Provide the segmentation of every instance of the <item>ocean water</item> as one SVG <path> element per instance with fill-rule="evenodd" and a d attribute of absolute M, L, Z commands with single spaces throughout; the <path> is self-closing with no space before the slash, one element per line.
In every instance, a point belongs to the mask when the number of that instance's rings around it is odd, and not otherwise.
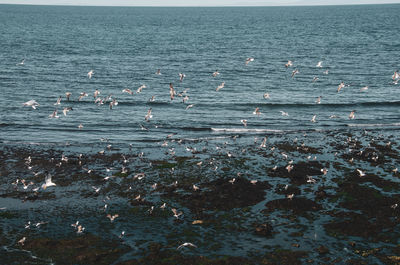
<path fill-rule="evenodd" d="M 229 133 L 254 133 L 353 129 L 377 127 L 396 130 L 400 127 L 398 87 L 391 78 L 394 71 L 400 68 L 397 54 L 400 48 L 398 5 L 330 6 L 318 7 L 155 8 L 28 6 L 0 5 L 0 101 L 1 141 L 8 143 L 19 142 L 89 144 L 106 137 L 116 143 L 141 145 L 146 142 L 164 139 L 170 133 L 189 138 L 209 137 Z M 94 103 L 93 92 L 99 89 L 101 98 L 111 95 L 120 103 L 110 111 L 108 104 L 100 105 Z M 172 83 L 177 93 L 187 90 L 188 101 L 184 104 L 179 96 L 170 101 L 168 83 Z M 41 105 L 35 110 L 21 104 L 33 98 Z M 142 92 L 130 95 L 121 91 L 126 88 L 136 91 L 142 84 L 146 85 Z M 143 119 L 151 107 L 153 117 L 148 123 Z M 66 117 L 61 113 L 64 107 L 73 107 Z M 337 88 L 342 80 L 347 86 L 338 93 Z M 89 93 L 87 98 L 77 101 L 81 92 Z M 59 119 L 48 118 L 58 108 Z M 72 92 L 70 103 L 66 101 L 65 92 Z M 284 65 L 291 59 L 294 65 L 286 70 Z M 63 97 L 60 105 L 54 105 L 59 95 Z M 356 111 L 355 120 L 348 117 L 352 110 Z M 249 57 L 256 59 L 246 66 L 245 61 Z M 297 68 L 299 72 L 293 79 L 290 74 Z M 183 73 L 187 76 L 180 82 L 178 73 Z M 90 80 L 86 74 L 91 70 L 95 72 Z M 225 86 L 217 92 L 215 88 L 223 82 Z M 257 106 L 262 115 L 252 114 Z M 244 128 L 241 119 L 247 119 L 248 126 Z M 263 99 L 264 92 L 271 94 L 269 99 Z M 360 88 L 368 85 L 368 90 L 360 93 Z M 211 76 L 217 68 L 220 74 L 216 77 Z M 321 104 L 316 104 L 316 98 L 322 96 Z M 280 111 L 286 111 L 290 116 L 282 116 Z M 315 124 L 309 121 L 317 114 Z M 141 130 L 141 123 L 150 131 Z M 322 68 L 315 67 L 322 60 Z M 163 75 L 155 75 L 158 68 Z M 153 95 L 156 101 L 148 102 Z M 188 104 L 195 105 L 186 111 Z M 16 65 L 24 59 L 24 65 Z M 312 82 L 315 76 L 320 80 Z M 79 124 L 84 126 L 80 131 Z"/>

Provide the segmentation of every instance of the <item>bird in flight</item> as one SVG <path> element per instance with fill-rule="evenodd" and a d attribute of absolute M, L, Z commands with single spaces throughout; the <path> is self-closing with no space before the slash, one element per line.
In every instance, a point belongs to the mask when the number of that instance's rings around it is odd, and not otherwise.
<path fill-rule="evenodd" d="M 129 90 L 131 89 L 126 88 L 122 90 L 123 93 L 127 93 L 131 95 L 133 95 L 133 91 Z"/>
<path fill-rule="evenodd" d="M 148 121 L 154 116 L 151 114 L 152 112 L 152 108 L 150 108 L 147 113 L 145 117 L 145 120 Z"/>
<path fill-rule="evenodd" d="M 222 82 L 216 89 L 216 91 L 218 91 L 224 87 L 225 83 L 226 82 Z"/>
<path fill-rule="evenodd" d="M 177 250 L 181 249 L 181 248 L 190 246 L 191 247 L 197 248 L 197 246 L 192 243 L 188 242 L 186 242 L 177 247 Z"/>
<path fill-rule="evenodd" d="M 288 116 L 290 115 L 286 112 L 282 111 L 279 112 L 283 115 L 281 116 Z"/>
<path fill-rule="evenodd" d="M 286 68 L 293 66 L 293 62 L 290 60 L 288 60 L 288 61 L 285 65 Z"/>
<path fill-rule="evenodd" d="M 29 106 L 33 108 L 34 109 L 36 109 L 37 105 L 38 107 L 39 105 L 36 101 L 32 99 L 33 100 L 26 101 L 28 102 L 23 103 L 23 106 Z"/>
<path fill-rule="evenodd" d="M 88 78 L 91 79 L 93 74 L 95 73 L 93 72 L 95 71 L 91 70 L 87 73 Z"/>
<path fill-rule="evenodd" d="M 52 182 L 52 177 L 50 173 L 49 172 L 45 178 L 45 183 L 41 185 L 42 189 L 45 189 L 52 186 L 56 186 L 56 184 Z"/>
<path fill-rule="evenodd" d="M 67 113 L 71 110 L 73 110 L 72 107 L 65 107 L 63 110 L 64 117 L 65 116 L 67 116 Z"/>
<path fill-rule="evenodd" d="M 344 82 L 341 82 L 338 87 L 337 90 L 337 92 L 340 92 L 341 89 L 345 87 L 345 86 Z"/>
<path fill-rule="evenodd" d="M 292 73 L 291 77 L 294 78 L 296 74 L 300 73 L 299 72 L 298 68 L 297 70 L 296 68 Z"/>
<path fill-rule="evenodd" d="M 317 67 L 322 68 L 322 65 L 323 61 L 319 61 L 316 66 Z"/>
<path fill-rule="evenodd" d="M 176 95 L 176 92 L 175 91 L 172 83 L 171 82 L 169 86 L 170 88 L 170 96 L 171 100 L 173 100 L 175 95 Z"/>
<path fill-rule="evenodd" d="M 25 63 L 24 64 L 25 60 L 24 58 L 21 62 L 16 64 L 17 65 L 24 65 Z"/>
<path fill-rule="evenodd" d="M 249 63 L 254 61 L 254 58 L 250 57 L 246 59 L 245 64 L 248 65 Z"/>
<path fill-rule="evenodd" d="M 142 89 L 146 88 L 146 85 L 142 84 L 144 85 L 142 85 L 137 89 L 136 93 L 141 93 L 142 91 Z"/>
<path fill-rule="evenodd" d="M 355 110 L 351 111 L 351 113 L 349 115 L 349 119 L 354 119 L 355 117 Z"/>
<path fill-rule="evenodd" d="M 185 74 L 181 73 L 179 73 L 180 81 L 181 83 L 186 76 Z"/>
<path fill-rule="evenodd" d="M 67 92 L 65 93 L 67 100 L 68 102 L 70 99 L 70 97 L 72 93 L 71 92 Z"/>

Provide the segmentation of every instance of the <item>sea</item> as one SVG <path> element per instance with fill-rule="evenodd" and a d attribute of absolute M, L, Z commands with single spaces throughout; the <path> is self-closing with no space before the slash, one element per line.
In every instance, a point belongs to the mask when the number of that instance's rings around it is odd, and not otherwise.
<path fill-rule="evenodd" d="M 159 258 L 180 253 L 186 257 L 200 258 L 239 257 L 250 259 L 271 252 L 273 264 L 337 263 L 342 264 L 384 264 L 398 255 L 399 233 L 397 209 L 399 178 L 396 168 L 399 164 L 398 147 L 400 123 L 400 87 L 394 73 L 400 71 L 400 4 L 327 6 L 241 7 L 108 7 L 9 5 L 1 4 L 0 9 L 0 213 L 0 259 L 2 264 L 99 264 L 123 264 L 133 259 L 148 265 L 146 258 L 155 249 L 153 243 L 161 244 Z M 105 259 L 92 260 L 84 246 L 76 250 L 81 260 L 74 260 L 59 248 L 80 238 L 90 241 L 95 235 L 98 248 L 110 248 L 107 242 L 117 242 L 112 247 L 123 253 L 117 257 L 101 252 Z M 351 189 L 376 209 L 383 209 L 385 219 L 355 203 Z M 343 217 L 350 218 L 349 229 L 334 230 Z M 260 186 L 265 187 L 260 200 L 247 201 Z M 56 186 L 46 188 L 42 186 L 49 174 Z M 293 205 L 298 197 L 313 206 L 304 210 L 303 204 Z M 35 108 L 23 104 L 31 100 L 36 100 Z M 377 221 L 376 231 L 366 224 Z M 197 246 L 178 247 L 186 241 Z M 78 223 L 85 229 L 83 233 L 76 231 Z M 238 207 L 226 206 L 237 199 Z M 285 263 L 286 254 L 296 258 Z M 175 256 L 177 264 L 187 264 Z M 47 252 L 40 248 L 41 244 L 49 248 Z M 296 173 L 289 175 L 292 164 Z M 371 232 L 367 236 L 358 230 Z"/>
<path fill-rule="evenodd" d="M 158 141 L 173 133 L 188 138 L 211 137 L 228 133 L 252 133 L 355 129 L 377 127 L 395 131 L 400 127 L 398 87 L 391 78 L 394 72 L 399 69 L 398 52 L 400 48 L 399 18 L 399 5 L 384 5 L 283 7 L 98 7 L 0 5 L 0 88 L 0 109 L 1 143 L 71 144 L 79 146 L 93 143 L 104 137 L 116 143 L 140 145 L 149 141 Z M 97 88 L 101 98 L 111 96 L 119 103 L 111 111 L 108 104 L 95 104 L 93 94 Z M 41 105 L 35 110 L 22 104 L 33 99 Z M 169 89 L 170 82 L 179 96 L 170 100 Z M 145 116 L 151 107 L 153 116 L 148 123 Z M 65 117 L 61 111 L 66 107 L 73 108 Z M 59 118 L 48 118 L 57 109 Z M 349 119 L 349 113 L 355 109 L 355 119 Z M 146 86 L 141 93 L 135 93 L 142 84 Z M 69 102 L 65 98 L 66 91 L 72 93 Z M 90 80 L 86 74 L 92 69 L 94 73 Z M 127 88 L 133 91 L 133 95 L 121 91 Z M 289 60 L 293 62 L 293 67 L 284 67 Z M 217 92 L 216 89 L 223 81 L 225 86 Z M 89 95 L 78 101 L 81 92 Z M 61 105 L 53 105 L 61 95 Z M 340 82 L 346 85 L 337 93 Z M 292 72 L 296 69 L 300 72 L 292 78 Z M 186 77 L 181 81 L 178 73 L 183 73 Z M 252 114 L 257 107 L 262 114 Z M 247 58 L 255 58 L 250 63 L 245 63 Z M 288 112 L 288 116 L 283 116 L 280 111 Z M 219 76 L 211 76 L 217 69 Z M 247 120 L 247 128 L 240 121 Z M 322 67 L 315 66 L 322 60 Z M 315 114 L 315 122 L 309 122 Z M 159 68 L 162 75 L 155 74 Z M 320 104 L 315 103 L 321 95 Z M 149 129 L 144 131 L 140 124 Z M 368 90 L 360 91 L 366 85 Z M 263 98 L 266 92 L 270 98 Z M 183 103 L 185 95 L 189 99 Z M 148 101 L 154 95 L 154 101 Z"/>

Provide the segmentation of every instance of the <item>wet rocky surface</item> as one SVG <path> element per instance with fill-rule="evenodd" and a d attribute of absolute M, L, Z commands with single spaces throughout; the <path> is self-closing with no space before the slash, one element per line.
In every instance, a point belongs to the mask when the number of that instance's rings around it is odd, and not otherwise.
<path fill-rule="evenodd" d="M 2 179 L 0 186 L 0 214 L 2 250 L 0 254 L 8 264 L 20 264 L 22 260 L 32 264 L 299 264 L 399 264 L 400 260 L 400 175 L 396 169 L 400 162 L 397 140 L 391 135 L 355 131 L 325 135 L 321 133 L 283 137 L 270 135 L 265 147 L 249 138 L 230 137 L 223 141 L 203 141 L 187 142 L 169 139 L 168 147 L 157 147 L 153 149 L 107 148 L 105 144 L 82 154 L 71 149 L 3 145 L 0 151 L 0 175 Z M 44 189 L 42 185 L 49 174 L 56 185 Z"/>

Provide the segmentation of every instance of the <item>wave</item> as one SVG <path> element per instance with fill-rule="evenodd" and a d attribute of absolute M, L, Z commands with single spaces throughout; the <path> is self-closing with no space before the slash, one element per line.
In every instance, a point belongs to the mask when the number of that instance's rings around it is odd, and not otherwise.
<path fill-rule="evenodd" d="M 279 133 L 288 132 L 291 130 L 287 130 L 269 129 L 256 129 L 238 128 L 211 128 L 211 131 L 218 132 L 225 132 L 244 133 L 261 133 L 266 132 Z"/>
<path fill-rule="evenodd" d="M 374 124 L 347 124 L 347 126 L 352 127 L 391 127 L 400 126 L 400 123 L 385 123 L 387 124 L 381 123 L 378 123 Z"/>

